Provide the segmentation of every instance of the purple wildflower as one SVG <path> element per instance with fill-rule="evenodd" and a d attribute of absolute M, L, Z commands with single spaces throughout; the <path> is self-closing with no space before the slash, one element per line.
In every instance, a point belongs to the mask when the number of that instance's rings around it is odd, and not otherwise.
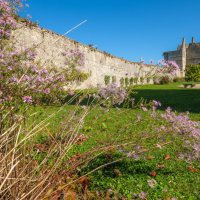
<path fill-rule="evenodd" d="M 31 96 L 24 96 L 23 98 L 22 96 L 23 102 L 24 102 L 28 104 L 31 104 L 33 101 Z"/>

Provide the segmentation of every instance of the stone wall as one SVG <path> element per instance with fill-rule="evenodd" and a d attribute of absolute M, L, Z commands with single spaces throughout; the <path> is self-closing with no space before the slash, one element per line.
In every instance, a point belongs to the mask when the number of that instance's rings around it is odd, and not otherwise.
<path fill-rule="evenodd" d="M 189 45 L 186 52 L 187 55 L 186 60 L 187 65 L 194 64 L 199 65 L 200 63 L 200 44 L 198 43 L 192 43 L 194 44 L 189 44 Z"/>
<path fill-rule="evenodd" d="M 104 85 L 104 76 L 115 76 L 118 84 L 120 84 L 120 79 L 123 77 L 127 77 L 129 78 L 137 76 L 138 72 L 140 77 L 143 77 L 145 74 L 150 72 L 155 67 L 148 65 L 141 67 L 141 63 L 136 63 L 128 61 L 98 50 L 96 49 L 69 39 L 65 37 L 39 27 L 30 27 L 24 26 L 19 29 L 14 31 L 12 35 L 12 39 L 14 42 L 17 49 L 21 49 L 27 48 L 34 47 L 37 54 L 37 60 L 40 60 L 41 64 L 47 66 L 54 66 L 61 67 L 65 65 L 65 58 L 62 53 L 70 49 L 79 49 L 85 56 L 85 67 L 81 69 L 81 70 L 90 74 L 90 77 L 84 82 L 80 85 L 75 87 L 81 88 L 85 88 L 96 87 L 98 83 Z"/>

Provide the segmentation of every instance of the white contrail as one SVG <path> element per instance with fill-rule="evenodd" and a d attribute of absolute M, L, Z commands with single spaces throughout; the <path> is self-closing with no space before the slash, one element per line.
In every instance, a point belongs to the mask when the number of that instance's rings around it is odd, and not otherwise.
<path fill-rule="evenodd" d="M 87 22 L 87 20 L 85 20 L 83 21 L 77 25 L 66 32 L 61 36 L 64 36 L 68 34 L 72 31 L 74 30 L 83 24 Z M 59 38 L 55 41 L 54 42 L 53 44 L 57 42 L 60 38 Z"/>
<path fill-rule="evenodd" d="M 68 34 L 69 33 L 83 24 L 87 22 L 87 20 L 85 20 L 83 21 L 76 26 L 71 29 L 70 30 L 63 34 L 63 36 Z"/>

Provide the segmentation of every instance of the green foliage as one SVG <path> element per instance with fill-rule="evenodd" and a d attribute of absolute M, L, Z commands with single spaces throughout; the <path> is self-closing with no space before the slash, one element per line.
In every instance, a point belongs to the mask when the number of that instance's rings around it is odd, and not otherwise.
<path fill-rule="evenodd" d="M 147 83 L 150 83 L 151 79 L 149 76 L 147 79 Z"/>
<path fill-rule="evenodd" d="M 112 83 L 116 83 L 116 76 L 112 76 Z"/>
<path fill-rule="evenodd" d="M 134 82 L 134 78 L 132 76 L 129 81 L 130 85 L 131 86 L 132 86 Z"/>
<path fill-rule="evenodd" d="M 140 77 L 140 81 L 143 85 L 144 81 L 144 77 Z"/>
<path fill-rule="evenodd" d="M 105 85 L 111 84 L 110 83 L 110 76 L 106 75 L 105 75 L 104 79 Z"/>
<path fill-rule="evenodd" d="M 186 81 L 200 81 L 200 65 L 191 65 L 186 68 L 186 72 L 185 77 Z"/>
<path fill-rule="evenodd" d="M 136 77 L 135 76 L 133 80 L 136 85 L 138 82 L 138 78 Z"/>
<path fill-rule="evenodd" d="M 129 78 L 127 76 L 125 79 L 125 86 L 128 87 L 129 85 Z"/>
<path fill-rule="evenodd" d="M 175 77 L 173 80 L 173 82 L 177 83 L 175 82 L 181 82 L 185 81 L 185 78 L 179 77 Z"/>
<path fill-rule="evenodd" d="M 159 83 L 160 84 L 169 84 L 171 81 L 169 76 L 164 76 L 160 78 Z"/>
<path fill-rule="evenodd" d="M 120 86 L 123 87 L 124 87 L 125 83 L 125 81 L 123 77 L 120 79 Z"/>

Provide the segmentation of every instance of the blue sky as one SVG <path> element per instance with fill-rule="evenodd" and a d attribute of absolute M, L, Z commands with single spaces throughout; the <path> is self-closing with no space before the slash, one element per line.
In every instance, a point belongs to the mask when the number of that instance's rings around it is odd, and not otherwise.
<path fill-rule="evenodd" d="M 92 44 L 97 45 L 99 49 L 106 51 L 114 55 L 133 61 L 139 61 L 142 57 L 147 63 L 152 59 L 156 61 L 162 58 L 163 51 L 170 50 L 175 50 L 181 41 L 183 36 L 185 37 L 187 42 L 191 42 L 191 37 L 194 36 L 196 40 L 200 42 L 200 16 L 199 12 L 200 8 L 200 0 L 27 0 L 29 7 L 23 15 L 30 14 L 33 21 L 39 21 L 40 26 L 62 34 L 79 23 L 84 20 L 88 20 L 87 22 L 69 34 L 68 37 L 85 44 Z"/>

